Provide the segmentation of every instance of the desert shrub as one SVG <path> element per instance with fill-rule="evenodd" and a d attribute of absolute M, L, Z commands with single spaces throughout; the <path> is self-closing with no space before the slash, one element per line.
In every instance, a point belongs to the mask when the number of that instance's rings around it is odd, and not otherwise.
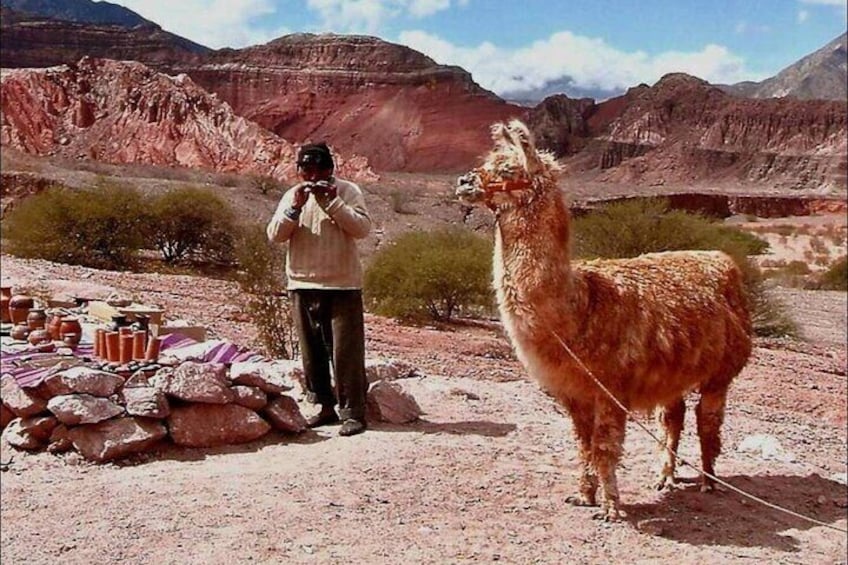
<path fill-rule="evenodd" d="M 188 187 L 166 192 L 153 198 L 149 205 L 149 218 L 146 223 L 145 235 L 149 245 L 161 252 L 163 262 L 170 264 L 185 260 L 206 261 L 225 263 L 234 261 L 234 233 L 236 229 L 235 215 L 225 200 L 210 190 Z"/>
<path fill-rule="evenodd" d="M 753 235 L 735 228 L 718 224 L 702 216 L 684 211 L 670 209 L 667 200 L 659 198 L 632 200 L 610 204 L 575 220 L 574 229 L 575 255 L 583 258 L 602 257 L 634 257 L 643 253 L 690 249 L 719 249 L 737 257 L 759 254 L 768 249 L 768 243 Z"/>
<path fill-rule="evenodd" d="M 470 315 L 476 312 L 489 312 L 492 308 L 492 295 L 490 290 L 492 245 L 488 239 L 461 228 L 449 228 L 431 232 L 408 232 L 376 253 L 365 273 L 364 294 L 368 309 L 379 314 L 410 320 L 432 319 L 438 321 L 450 321 L 455 314 L 462 313 Z"/>
<path fill-rule="evenodd" d="M 282 248 L 269 242 L 262 226 L 252 225 L 241 228 L 236 239 L 235 254 L 238 267 L 236 278 L 242 291 L 246 311 L 256 327 L 260 344 L 265 354 L 275 358 L 293 358 L 297 343 L 291 316 L 290 303 L 285 292 L 284 255 Z"/>
<path fill-rule="evenodd" d="M 254 175 L 250 177 L 250 182 L 253 188 L 263 195 L 267 195 L 270 191 L 283 193 L 285 187 L 283 183 L 273 177 L 265 175 Z"/>
<path fill-rule="evenodd" d="M 833 290 L 848 291 L 848 257 L 843 256 L 837 261 L 821 275 L 817 288 L 824 290 Z"/>
<path fill-rule="evenodd" d="M 679 250 L 720 250 L 729 254 L 741 268 L 750 303 L 755 332 L 759 335 L 797 335 L 797 329 L 787 314 L 785 307 L 767 294 L 761 272 L 747 257 L 764 252 L 769 247 L 766 242 L 749 233 L 713 222 L 702 216 L 682 211 L 671 210 L 666 200 L 659 198 L 620 202 L 611 204 L 574 220 L 574 254 L 579 257 L 633 257 L 644 253 Z"/>
<path fill-rule="evenodd" d="M 141 228 L 144 223 L 144 209 L 141 196 L 135 190 L 101 182 L 95 188 L 74 190 L 56 186 L 26 199 L 9 212 L 3 223 L 3 234 L 7 241 L 6 252 L 23 257 L 45 259 L 50 261 L 108 269 L 126 269 L 134 264 L 137 251 L 142 247 L 143 239 Z"/>

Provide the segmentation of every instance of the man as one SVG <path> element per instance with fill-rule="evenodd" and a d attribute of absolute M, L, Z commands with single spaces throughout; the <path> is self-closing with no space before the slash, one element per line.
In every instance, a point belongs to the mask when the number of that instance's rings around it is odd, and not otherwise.
<path fill-rule="evenodd" d="M 355 241 L 370 233 L 371 223 L 361 189 L 356 184 L 333 177 L 334 163 L 330 149 L 323 143 L 303 145 L 298 152 L 297 167 L 302 180 L 284 194 L 267 228 L 268 240 L 289 243 L 286 258 L 287 287 L 290 292 L 294 321 L 298 334 L 309 399 L 322 407 L 319 412 L 307 420 L 311 428 L 343 421 L 338 435 L 349 436 L 365 431 L 365 405 L 367 386 L 364 364 L 364 329 L 362 291 L 362 269 Z M 331 382 L 330 367 L 331 363 L 335 380 L 335 391 Z M 334 411 L 338 402 L 339 412 Z"/>

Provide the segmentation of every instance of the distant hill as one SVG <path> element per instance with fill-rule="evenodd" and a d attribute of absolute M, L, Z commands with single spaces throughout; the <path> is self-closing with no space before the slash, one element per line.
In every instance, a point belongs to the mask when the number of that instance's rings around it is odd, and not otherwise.
<path fill-rule="evenodd" d="M 122 6 L 103 1 L 95 2 L 91 0 L 0 0 L 0 6 L 34 15 L 75 22 L 86 23 L 120 25 L 126 27 L 154 24 L 136 13 Z"/>
<path fill-rule="evenodd" d="M 731 85 L 719 85 L 720 88 L 733 95 L 751 98 L 793 97 L 799 99 L 848 100 L 848 34 L 844 33 L 820 49 L 782 70 L 775 76 L 760 82 L 744 82 Z"/>

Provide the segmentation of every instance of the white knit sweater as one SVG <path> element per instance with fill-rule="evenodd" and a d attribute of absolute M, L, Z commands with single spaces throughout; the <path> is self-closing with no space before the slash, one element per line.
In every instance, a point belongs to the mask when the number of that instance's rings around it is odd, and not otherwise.
<path fill-rule="evenodd" d="M 291 207 L 294 191 L 290 189 L 283 196 L 266 230 L 270 241 L 288 242 L 286 261 L 287 286 L 288 290 L 305 289 L 362 289 L 362 269 L 355 240 L 363 238 L 370 232 L 371 224 L 361 189 L 354 183 L 336 178 L 337 196 L 322 209 L 314 195 L 310 195 L 296 222 L 283 213 Z"/>

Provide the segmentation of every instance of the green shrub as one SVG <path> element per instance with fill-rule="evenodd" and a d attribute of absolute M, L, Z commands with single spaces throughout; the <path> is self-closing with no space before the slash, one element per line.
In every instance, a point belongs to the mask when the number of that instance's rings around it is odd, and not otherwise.
<path fill-rule="evenodd" d="M 165 263 L 171 264 L 190 259 L 197 261 L 208 261 L 222 263 L 234 261 L 234 233 L 236 229 L 235 215 L 227 202 L 210 190 L 189 187 L 169 191 L 153 198 L 149 206 L 149 217 L 145 233 L 149 244 L 160 252 Z"/>
<path fill-rule="evenodd" d="M 820 281 L 817 287 L 822 290 L 833 290 L 848 291 L 848 257 L 843 256 L 821 275 Z"/>
<path fill-rule="evenodd" d="M 432 232 L 409 232 L 376 253 L 365 273 L 364 294 L 368 309 L 379 314 L 410 320 L 422 320 L 428 318 L 438 321 L 449 321 L 458 313 L 471 314 L 482 311 L 489 312 L 493 306 L 491 288 L 492 246 L 489 240 L 464 229 L 449 228 Z"/>
<path fill-rule="evenodd" d="M 574 252 L 577 257 L 589 258 L 604 257 L 615 258 L 634 257 L 644 253 L 692 249 L 719 249 L 737 258 L 760 254 L 768 249 L 768 243 L 753 235 L 735 228 L 718 224 L 700 215 L 678 210 L 670 210 L 667 199 L 637 199 L 611 204 L 574 220 Z"/>
<path fill-rule="evenodd" d="M 137 252 L 143 245 L 142 226 L 145 220 L 141 195 L 134 190 L 100 182 L 96 188 L 77 190 L 56 186 L 24 200 L 9 212 L 3 223 L 3 234 L 8 243 L 6 251 L 18 256 L 107 269 L 126 269 L 134 264 Z"/>
<path fill-rule="evenodd" d="M 235 252 L 238 268 L 236 279 L 244 293 L 245 308 L 257 329 L 260 344 L 265 354 L 275 358 L 293 358 L 297 343 L 291 316 L 290 304 L 285 291 L 284 254 L 281 247 L 271 244 L 267 239 L 264 227 L 254 225 L 241 228 L 236 241 Z"/>
<path fill-rule="evenodd" d="M 797 335 L 797 328 L 782 304 L 773 299 L 766 293 L 762 273 L 747 256 L 763 253 L 769 246 L 766 242 L 749 233 L 713 222 L 700 215 L 670 209 L 666 199 L 640 199 L 610 204 L 574 221 L 574 252 L 576 256 L 587 258 L 605 257 L 610 258 L 632 257 L 645 253 L 679 250 L 721 250 L 732 256 L 742 271 L 751 308 L 754 330 L 757 335 Z"/>

